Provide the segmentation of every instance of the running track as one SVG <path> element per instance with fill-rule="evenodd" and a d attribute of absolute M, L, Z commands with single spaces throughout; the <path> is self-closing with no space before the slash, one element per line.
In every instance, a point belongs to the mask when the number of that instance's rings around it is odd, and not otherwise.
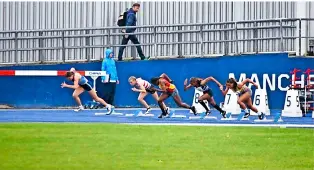
<path fill-rule="evenodd" d="M 175 114 L 184 115 L 188 118 L 167 118 L 159 119 L 156 117 L 160 114 L 160 110 L 155 109 L 151 112 L 155 117 L 130 117 L 114 115 L 108 115 L 96 116 L 95 113 L 100 112 L 104 112 L 106 111 L 101 109 L 93 110 L 86 110 L 79 112 L 75 112 L 69 109 L 66 110 L 62 109 L 31 109 L 27 110 L 21 109 L 6 109 L 4 110 L 0 110 L 0 122 L 4 123 L 7 122 L 93 122 L 116 123 L 130 124 L 163 125 L 168 125 L 172 124 L 179 125 L 190 125 L 213 126 L 265 126 L 288 127 L 307 127 L 314 128 L 314 119 L 311 118 L 311 114 L 307 114 L 307 116 L 302 118 L 293 118 L 283 117 L 283 122 L 253 122 L 258 116 L 250 116 L 249 120 L 237 121 L 239 120 L 221 120 L 220 114 L 216 111 L 212 111 L 212 114 L 209 116 L 216 116 L 218 120 L 207 119 L 199 120 L 190 120 L 189 117 L 194 117 L 194 114 L 189 114 L 189 110 L 175 110 Z M 139 109 L 115 109 L 116 113 L 130 114 L 134 114 Z M 272 115 L 279 112 L 279 110 L 273 110 L 271 116 L 267 116 L 267 119 L 273 119 Z"/>

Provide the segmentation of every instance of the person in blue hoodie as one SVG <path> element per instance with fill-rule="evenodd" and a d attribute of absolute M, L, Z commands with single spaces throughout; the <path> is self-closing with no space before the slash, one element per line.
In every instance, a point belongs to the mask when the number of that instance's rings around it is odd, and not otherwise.
<path fill-rule="evenodd" d="M 136 18 L 136 14 L 139 10 L 140 6 L 140 4 L 136 3 L 134 4 L 133 4 L 132 8 L 131 8 L 127 11 L 126 26 L 136 26 L 137 19 Z M 146 58 L 144 54 L 140 45 L 140 43 L 136 36 L 137 35 L 124 35 L 122 41 L 121 45 L 124 45 L 128 44 L 128 41 L 131 40 L 133 44 L 137 44 L 136 49 L 137 47 L 137 51 L 142 61 L 143 60 L 148 59 L 150 58 Z M 121 61 L 122 61 L 122 57 L 124 50 L 126 46 L 120 46 L 119 49 L 118 60 Z M 134 33 L 136 29 L 137 28 L 127 28 L 127 29 L 122 31 L 122 32 L 129 33 Z"/>
<path fill-rule="evenodd" d="M 107 75 L 108 76 L 103 76 L 101 77 L 102 81 L 103 84 L 104 82 L 105 89 L 104 93 L 103 98 L 106 102 L 110 104 L 114 103 L 114 99 L 116 87 L 116 84 L 120 84 L 119 83 L 116 66 L 115 62 L 114 58 L 113 60 L 114 55 L 113 51 L 110 49 L 106 49 L 105 52 L 105 56 L 102 62 L 102 66 L 101 70 L 104 71 L 106 71 Z"/>

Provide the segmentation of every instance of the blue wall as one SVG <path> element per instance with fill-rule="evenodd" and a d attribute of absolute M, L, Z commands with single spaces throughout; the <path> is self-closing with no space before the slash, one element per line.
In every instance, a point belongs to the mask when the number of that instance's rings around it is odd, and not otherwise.
<path fill-rule="evenodd" d="M 314 65 L 314 59 L 302 58 L 288 58 L 287 54 L 260 54 L 258 55 L 245 55 L 229 57 L 209 58 L 180 59 L 164 60 L 141 61 L 123 62 L 118 62 L 117 65 L 120 83 L 117 87 L 115 102 L 116 106 L 130 107 L 141 106 L 137 101 L 137 93 L 132 92 L 130 86 L 127 81 L 129 76 L 133 75 L 145 79 L 149 79 L 154 76 L 158 76 L 162 73 L 167 73 L 174 81 L 180 92 L 182 99 L 191 105 L 194 92 L 191 90 L 187 92 L 183 91 L 183 80 L 192 76 L 202 77 L 213 76 L 223 84 L 228 77 L 229 73 L 234 73 L 237 79 L 241 73 L 246 73 L 250 79 L 252 73 L 257 73 L 261 85 L 263 81 L 263 74 L 276 74 L 276 80 L 279 74 L 288 74 L 294 68 L 298 68 L 303 70 L 310 68 Z M 76 105 L 71 97 L 73 90 L 60 88 L 60 83 L 66 80 L 62 77 L 0 77 L 1 82 L 0 89 L 1 96 L 0 100 L 0 104 L 6 104 L 18 107 L 46 107 L 69 106 Z M 99 70 L 101 64 L 97 62 L 95 63 L 63 64 L 57 65 L 16 66 L 6 67 L 0 67 L 1 70 L 11 69 L 14 70 L 68 70 L 73 66 L 78 70 Z M 272 91 L 268 90 L 269 104 L 271 108 L 282 109 L 284 104 L 285 92 L 279 90 L 276 81 L 276 90 Z M 223 97 L 215 84 L 210 83 L 213 89 L 217 103 L 223 101 Z M 100 82 L 100 77 L 97 83 L 99 93 L 105 90 Z M 88 94 L 83 94 L 81 98 L 83 102 L 90 100 Z M 289 84 L 289 80 L 285 79 L 281 79 L 284 87 Z M 166 101 L 173 107 L 176 107 L 171 98 Z M 156 105 L 150 96 L 148 98 L 149 103 Z"/>

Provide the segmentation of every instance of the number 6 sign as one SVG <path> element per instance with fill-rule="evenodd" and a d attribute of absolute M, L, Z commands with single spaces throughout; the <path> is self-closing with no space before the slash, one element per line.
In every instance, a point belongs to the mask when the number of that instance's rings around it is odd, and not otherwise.
<path fill-rule="evenodd" d="M 286 94 L 285 101 L 284 110 L 282 110 L 282 116 L 287 117 L 302 117 L 302 112 L 300 106 L 300 102 L 299 98 L 298 91 L 293 89 L 289 89 Z"/>
<path fill-rule="evenodd" d="M 253 106 L 255 106 L 258 110 L 258 111 L 262 112 L 266 115 L 270 115 L 270 112 L 268 102 L 268 98 L 266 90 L 262 89 L 257 89 L 256 88 L 253 102 Z M 257 113 L 256 113 L 251 110 L 250 114 L 253 115 L 257 115 Z"/>

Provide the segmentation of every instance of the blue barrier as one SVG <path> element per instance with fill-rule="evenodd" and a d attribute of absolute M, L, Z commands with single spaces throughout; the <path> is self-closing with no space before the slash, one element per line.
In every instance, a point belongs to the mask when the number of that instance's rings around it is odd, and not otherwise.
<path fill-rule="evenodd" d="M 258 80 L 262 87 L 265 85 L 268 93 L 269 103 L 271 109 L 283 109 L 285 94 L 285 89 L 289 83 L 290 70 L 297 68 L 303 70 L 310 68 L 314 65 L 314 59 L 304 58 L 289 58 L 287 54 L 269 54 L 245 55 L 228 57 L 210 58 L 175 59 L 167 60 L 138 61 L 124 62 L 117 62 L 117 66 L 120 83 L 117 87 L 116 91 L 115 104 L 118 107 L 137 107 L 141 106 L 137 100 L 138 93 L 132 92 L 128 81 L 128 77 L 133 75 L 148 80 L 152 77 L 157 76 L 165 72 L 174 80 L 182 98 L 187 103 L 191 104 L 194 92 L 192 90 L 185 92 L 183 90 L 183 83 L 185 78 L 189 78 L 193 76 L 202 77 L 212 76 L 222 83 L 228 79 L 229 73 L 234 73 L 237 80 L 242 72 L 249 78 L 256 73 Z M 60 83 L 66 80 L 62 77 L 0 77 L 1 81 L 0 90 L 1 95 L 0 104 L 6 104 L 18 107 L 30 108 L 49 107 L 74 106 L 75 104 L 72 98 L 72 94 L 73 90 L 60 88 Z M 47 65 L 19 66 L 0 67 L 1 71 L 9 69 L 16 70 L 69 70 L 72 66 L 79 70 L 100 70 L 101 66 L 99 61 L 94 63 L 81 63 L 69 64 Z M 215 100 L 219 102 L 223 101 L 223 97 L 217 86 L 212 81 L 209 85 L 213 88 Z M 100 95 L 106 90 L 102 85 L 99 78 L 97 82 L 97 90 Z M 168 99 L 166 103 L 175 108 L 176 106 L 172 99 Z M 90 100 L 88 93 L 81 96 L 82 101 Z M 156 106 L 156 102 L 148 95 L 148 103 Z M 265 80 L 269 77 L 269 81 Z M 92 82 L 92 79 L 88 79 Z"/>

